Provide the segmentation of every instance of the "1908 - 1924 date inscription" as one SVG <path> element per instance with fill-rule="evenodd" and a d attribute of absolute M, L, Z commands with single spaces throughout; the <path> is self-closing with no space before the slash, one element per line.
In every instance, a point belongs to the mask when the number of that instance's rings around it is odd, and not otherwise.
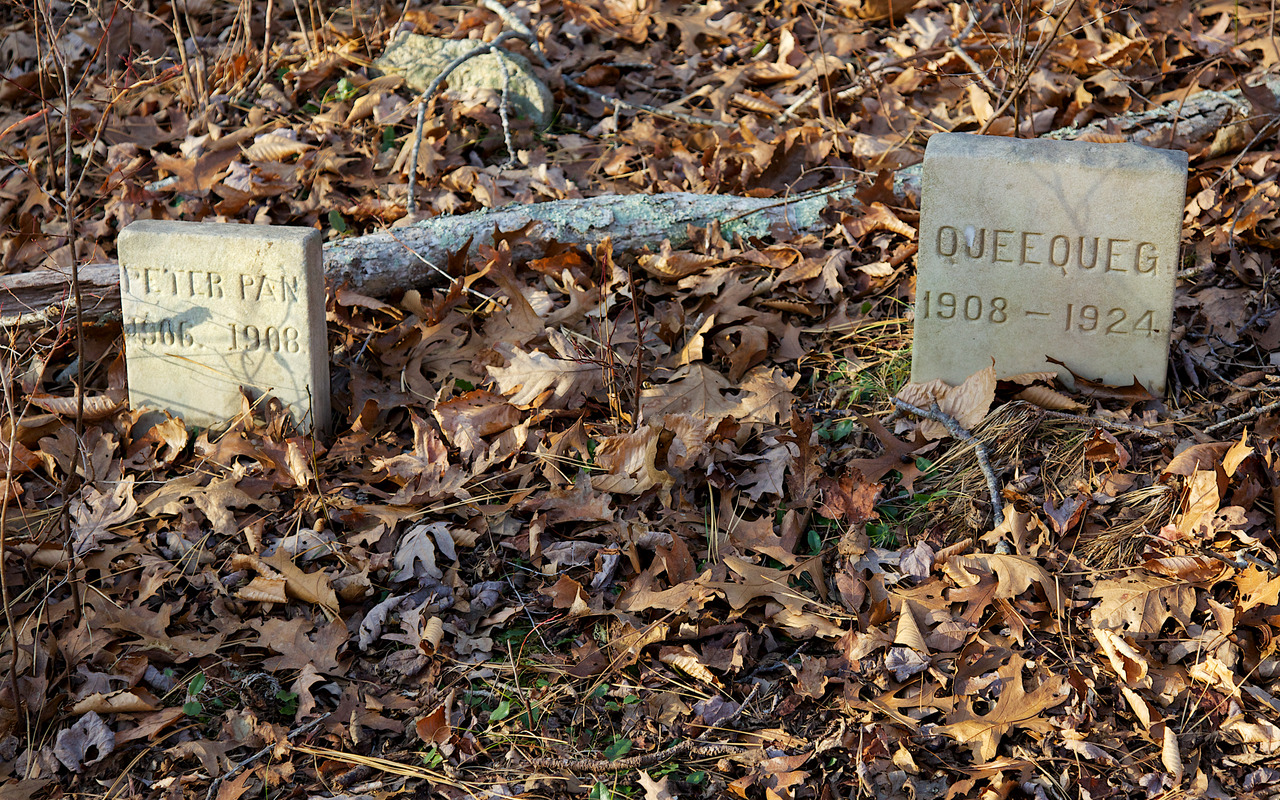
<path fill-rule="evenodd" d="M 1057 319 L 1065 333 L 1083 334 L 1155 336 L 1163 332 L 1155 326 L 1154 309 L 1128 309 L 1118 306 L 1106 307 L 1090 304 L 1067 303 L 1058 305 L 1046 303 L 1043 308 L 1014 308 L 1006 297 L 999 296 L 959 295 L 955 293 L 926 291 L 917 298 L 917 318 L 1001 325 L 1007 323 L 1011 317 L 1022 317 L 1029 321 L 1052 322 Z"/>

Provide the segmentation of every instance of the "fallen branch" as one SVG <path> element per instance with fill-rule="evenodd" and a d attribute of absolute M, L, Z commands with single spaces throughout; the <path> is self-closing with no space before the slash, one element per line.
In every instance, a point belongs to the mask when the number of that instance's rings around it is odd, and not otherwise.
<path fill-rule="evenodd" d="M 55 323 L 63 314 L 73 313 L 72 278 L 70 270 L 41 268 L 34 271 L 0 276 L 0 328 L 16 325 Z M 83 317 L 91 319 L 120 312 L 119 281 L 119 267 L 113 264 L 96 264 L 79 267 L 79 278 Z"/>
<path fill-rule="evenodd" d="M 1204 433 L 1211 434 L 1239 423 L 1250 421 L 1270 412 L 1280 409 L 1280 401 L 1276 401 L 1262 406 L 1256 407 L 1247 412 L 1238 415 L 1219 422 L 1205 428 Z"/>
<path fill-rule="evenodd" d="M 973 447 L 980 467 L 986 480 L 991 500 L 994 519 L 998 526 L 1004 519 L 1004 509 L 997 480 L 984 445 L 967 430 L 953 417 L 941 411 L 937 403 L 933 404 L 931 409 L 921 408 L 895 397 L 891 401 L 899 410 L 941 423 L 957 439 Z"/>
<path fill-rule="evenodd" d="M 632 771 L 647 768 L 685 755 L 706 756 L 718 756 L 740 753 L 744 749 L 734 745 L 707 742 L 704 737 L 713 729 L 709 729 L 695 739 L 686 741 L 660 751 L 615 760 L 599 759 L 572 759 L 552 757 L 534 757 L 529 759 L 532 766 L 539 769 L 562 769 L 577 772 L 598 773 L 614 771 Z M 733 724 L 755 697 L 760 687 L 755 683 L 747 696 L 731 715 L 718 723 L 717 727 L 723 729 Z"/>
<path fill-rule="evenodd" d="M 205 800 L 213 800 L 217 794 L 219 788 L 224 782 L 261 758 L 276 748 L 277 744 L 273 743 L 264 747 L 237 763 L 228 770 L 212 780 L 207 791 Z M 298 737 L 316 728 L 329 717 L 331 713 L 326 713 L 321 716 L 306 723 L 294 729 L 287 734 L 287 740 L 291 742 Z"/>
<path fill-rule="evenodd" d="M 400 290 L 416 288 L 432 282 L 432 272 L 423 262 L 444 266 L 450 254 L 458 251 L 468 243 L 491 243 L 495 230 L 508 232 L 534 225 L 513 244 L 513 259 L 540 257 L 546 245 L 553 242 L 591 247 L 610 237 L 616 253 L 656 247 L 665 239 L 678 246 L 688 240 L 689 226 L 704 228 L 718 221 L 725 236 L 770 237 L 778 227 L 784 236 L 821 230 L 821 212 L 834 201 L 852 198 L 855 189 L 847 184 L 836 189 L 777 199 L 683 193 L 594 197 L 484 210 L 458 216 L 437 217 L 387 233 L 378 233 L 325 245 L 326 272 L 331 282 L 371 296 L 386 296 Z"/>
<path fill-rule="evenodd" d="M 1088 425 L 1147 436 L 1166 441 L 1178 439 L 1177 434 L 1165 433 L 1139 425 L 1116 420 L 1110 420 L 1046 409 L 1042 409 L 1042 414 L 1047 417 L 1072 421 Z"/>
<path fill-rule="evenodd" d="M 648 768 L 685 755 L 704 756 L 719 756 L 742 752 L 742 748 L 732 745 L 699 742 L 695 740 L 687 740 L 664 750 L 616 760 L 598 759 L 566 759 L 550 757 L 535 757 L 530 759 L 531 766 L 541 770 L 560 769 L 577 772 L 598 773 L 613 771 L 631 771 Z"/>

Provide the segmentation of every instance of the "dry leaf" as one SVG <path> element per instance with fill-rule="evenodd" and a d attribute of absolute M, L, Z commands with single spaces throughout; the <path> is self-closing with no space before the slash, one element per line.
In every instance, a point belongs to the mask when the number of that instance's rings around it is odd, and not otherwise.
<path fill-rule="evenodd" d="M 252 602 L 287 603 L 286 586 L 286 581 L 282 578 L 273 579 L 260 575 L 254 577 L 250 583 L 237 592 L 237 597 Z"/>
<path fill-rule="evenodd" d="M 1083 411 L 1086 407 L 1065 394 L 1046 386 L 1030 386 L 1015 395 L 1015 399 L 1022 400 L 1050 410 L 1067 411 Z"/>
<path fill-rule="evenodd" d="M 1063 676 L 1048 676 L 1031 692 L 1025 691 L 1022 672 L 1025 660 L 1015 653 L 1007 664 L 998 671 L 1002 681 L 999 697 L 992 708 L 985 714 L 976 713 L 969 701 L 962 701 L 955 712 L 947 716 L 947 724 L 936 728 L 938 732 L 954 737 L 961 742 L 972 744 L 976 756 L 983 762 L 991 761 L 996 755 L 1002 736 L 1016 728 L 1044 731 L 1052 730 L 1052 725 L 1042 716 L 1043 712 L 1063 702 L 1070 691 Z"/>
<path fill-rule="evenodd" d="M 1171 724 L 1166 722 L 1164 730 L 1163 744 L 1161 751 L 1161 759 L 1162 763 L 1173 779 L 1174 786 L 1180 785 L 1184 774 L 1184 768 L 1178 745 L 1178 738 Z"/>
<path fill-rule="evenodd" d="M 303 143 L 291 137 L 275 133 L 258 136 L 252 145 L 244 150 L 244 157 L 252 162 L 263 161 L 281 161 L 292 156 L 314 149 L 314 145 Z"/>
<path fill-rule="evenodd" d="M 602 368 L 589 361 L 572 361 L 551 357 L 537 350 L 527 353 L 501 343 L 494 348 L 510 361 L 507 367 L 486 367 L 500 392 L 509 395 L 509 402 L 517 406 L 528 406 L 538 401 L 549 408 L 565 408 L 584 399 L 589 394 L 602 386 Z"/>
<path fill-rule="evenodd" d="M 70 727 L 59 732 L 53 746 L 53 753 L 61 763 L 73 772 L 78 773 L 85 767 L 100 762 L 113 752 L 115 745 L 115 735 L 98 714 L 91 711 L 86 713 Z"/>
<path fill-rule="evenodd" d="M 159 707 L 157 699 L 137 690 L 123 690 L 109 693 L 94 693 L 78 701 L 71 709 L 72 714 L 82 714 L 93 712 L 101 714 L 120 713 L 133 713 L 154 711 Z"/>
<path fill-rule="evenodd" d="M 926 657 L 930 656 L 930 651 L 919 628 L 910 601 L 904 601 L 900 610 L 894 639 L 894 643 L 912 649 Z"/>
<path fill-rule="evenodd" d="M 66 417 L 76 417 L 79 401 L 76 396 L 62 397 L 45 394 L 28 395 L 28 401 L 33 405 L 51 413 Z M 123 406 L 123 401 L 106 395 L 92 395 L 83 397 L 84 420 L 89 421 L 100 420 L 110 416 Z"/>
<path fill-rule="evenodd" d="M 433 616 L 425 622 L 422 631 L 422 638 L 420 644 L 420 649 L 427 655 L 433 655 L 438 649 L 443 636 L 443 621 L 438 617 Z"/>
<path fill-rule="evenodd" d="M 1133 646 L 1113 631 L 1101 628 L 1095 628 L 1091 631 L 1102 648 L 1116 674 L 1129 688 L 1150 688 L 1151 682 L 1148 673 L 1147 659 Z"/>
<path fill-rule="evenodd" d="M 918 408 L 929 410 L 936 402 L 940 411 L 955 419 L 964 430 L 972 431 L 985 417 L 994 398 L 996 380 L 994 367 L 989 367 L 971 376 L 958 386 L 954 387 L 938 380 L 922 384 L 908 383 L 898 393 L 898 398 Z M 920 433 L 928 439 L 937 439 L 950 435 L 943 423 L 927 419 L 920 422 Z"/>
<path fill-rule="evenodd" d="M 702 682 L 715 686 L 719 685 L 715 677 L 700 660 L 697 654 L 686 645 L 682 649 L 670 648 L 664 648 L 660 651 L 659 660 L 663 663 L 676 668 L 688 675 Z"/>

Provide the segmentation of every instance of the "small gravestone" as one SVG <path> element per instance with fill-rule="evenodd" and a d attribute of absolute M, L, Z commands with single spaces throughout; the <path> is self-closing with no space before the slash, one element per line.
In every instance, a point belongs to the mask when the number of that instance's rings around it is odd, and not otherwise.
<path fill-rule="evenodd" d="M 1056 371 L 1071 386 L 1071 374 L 1047 359 L 1056 358 L 1080 376 L 1126 387 L 1136 378 L 1153 393 L 1163 394 L 1187 174 L 1187 153 L 1134 145 L 1015 139 L 964 134 L 935 134 L 927 145 L 923 173 L 912 370 L 912 382 L 942 379 L 955 385 L 993 362 L 1000 377 L 1035 371 Z"/>
<path fill-rule="evenodd" d="M 132 223 L 118 236 L 122 309 L 130 403 L 135 407 L 163 409 L 183 418 L 188 425 L 207 427 L 227 422 L 242 412 L 241 386 L 255 399 L 267 393 L 283 401 L 302 430 L 326 429 L 330 416 L 329 367 L 325 314 L 325 289 L 319 232 L 308 228 L 144 220 Z"/>

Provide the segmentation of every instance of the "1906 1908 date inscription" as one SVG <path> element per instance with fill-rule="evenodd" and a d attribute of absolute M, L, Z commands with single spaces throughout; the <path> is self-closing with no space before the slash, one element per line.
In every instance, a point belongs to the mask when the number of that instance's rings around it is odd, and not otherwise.
<path fill-rule="evenodd" d="M 277 353 L 297 353 L 301 350 L 299 329 L 291 326 L 263 326 L 247 324 L 227 323 L 225 328 L 197 326 L 186 320 L 166 318 L 152 320 L 146 314 L 124 320 L 123 331 L 125 336 L 145 345 L 190 348 L 205 348 L 213 350 L 252 352 L 260 350 Z M 223 344 L 209 343 L 206 338 L 212 335 L 213 339 L 224 338 Z M 213 331 L 224 330 L 229 336 L 221 337 Z"/>
<path fill-rule="evenodd" d="M 999 296 L 989 297 L 953 293 L 925 291 L 918 297 L 916 310 L 917 318 L 985 324 L 1003 325 L 1016 317 L 1032 322 L 1052 323 L 1056 319 L 1064 333 L 1083 335 L 1132 335 L 1150 337 L 1163 333 L 1155 324 L 1155 311 L 1151 309 L 1130 309 L 1125 307 L 1070 303 L 1060 304 L 1046 303 L 1040 308 L 1015 308 L 1006 297 Z"/>

